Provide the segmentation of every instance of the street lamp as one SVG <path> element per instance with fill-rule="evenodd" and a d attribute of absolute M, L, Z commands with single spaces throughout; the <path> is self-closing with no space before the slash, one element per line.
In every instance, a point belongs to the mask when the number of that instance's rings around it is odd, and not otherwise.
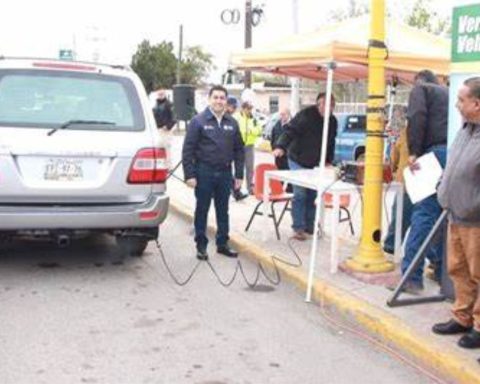
<path fill-rule="evenodd" d="M 252 45 L 252 26 L 258 26 L 260 23 L 264 13 L 263 8 L 266 5 L 262 4 L 259 6 L 252 7 L 252 0 L 245 0 L 245 13 L 244 20 L 245 18 L 244 47 L 249 49 Z M 221 13 L 221 19 L 223 23 L 227 25 L 232 24 L 239 24 L 241 17 L 241 13 L 239 9 L 224 9 Z M 251 71 L 247 70 L 245 71 L 244 84 L 245 88 L 251 88 Z"/>

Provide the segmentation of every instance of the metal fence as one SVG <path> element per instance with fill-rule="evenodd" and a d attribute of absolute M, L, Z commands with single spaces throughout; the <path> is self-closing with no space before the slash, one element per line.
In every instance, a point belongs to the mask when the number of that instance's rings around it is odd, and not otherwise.
<path fill-rule="evenodd" d="M 367 105 L 364 103 L 336 103 L 335 106 L 335 113 L 356 114 L 366 114 L 366 109 Z"/>

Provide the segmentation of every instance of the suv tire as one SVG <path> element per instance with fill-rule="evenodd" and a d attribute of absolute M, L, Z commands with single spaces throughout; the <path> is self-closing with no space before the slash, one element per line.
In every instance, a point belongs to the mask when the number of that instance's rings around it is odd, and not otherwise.
<path fill-rule="evenodd" d="M 150 239 L 145 237 L 137 236 L 123 236 L 117 235 L 116 240 L 117 246 L 120 248 L 121 252 L 129 256 L 141 257 L 143 254 L 147 246 Z"/>
<path fill-rule="evenodd" d="M 355 161 L 362 162 L 366 161 L 365 160 L 365 147 L 360 147 L 356 149 L 355 154 Z"/>

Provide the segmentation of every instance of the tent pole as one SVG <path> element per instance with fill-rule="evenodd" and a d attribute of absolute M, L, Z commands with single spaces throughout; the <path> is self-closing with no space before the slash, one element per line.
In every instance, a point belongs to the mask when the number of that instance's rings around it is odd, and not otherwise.
<path fill-rule="evenodd" d="M 326 89 L 325 110 L 323 123 L 322 142 L 320 163 L 319 166 L 320 180 L 323 180 L 325 168 L 327 146 L 329 127 L 333 81 L 333 73 L 336 66 L 334 62 L 328 63 L 327 82 Z M 318 224 L 320 220 L 320 213 L 323 201 L 322 196 L 324 192 L 322 185 L 318 185 L 317 190 L 316 209 L 315 213 L 314 230 L 310 258 L 307 291 L 305 301 L 310 303 L 312 290 L 318 241 L 318 236 L 319 228 Z"/>
<path fill-rule="evenodd" d="M 291 87 L 290 106 L 290 110 L 292 117 L 299 111 L 300 105 L 300 93 L 299 89 L 300 85 L 300 79 L 297 77 L 291 77 Z M 292 0 L 292 14 L 293 30 L 293 34 L 297 34 L 299 30 L 298 26 L 299 26 L 298 4 L 298 0 Z"/>

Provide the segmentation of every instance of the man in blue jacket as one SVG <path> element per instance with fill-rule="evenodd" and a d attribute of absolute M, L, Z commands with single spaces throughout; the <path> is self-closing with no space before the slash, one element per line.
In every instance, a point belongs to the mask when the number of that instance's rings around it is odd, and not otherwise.
<path fill-rule="evenodd" d="M 186 184 L 195 189 L 196 205 L 194 220 L 197 255 L 198 260 L 208 260 L 207 248 L 208 240 L 206 233 L 208 213 L 212 199 L 214 200 L 217 223 L 217 231 L 216 238 L 217 252 L 228 257 L 237 257 L 238 253 L 228 246 L 229 234 L 229 221 L 228 208 L 232 178 L 232 162 L 234 163 L 235 175 L 235 189 L 240 188 L 243 178 L 244 156 L 244 146 L 237 122 L 231 115 L 225 112 L 227 97 L 227 90 L 221 86 L 213 86 L 209 92 L 209 107 L 193 118 L 188 126 L 182 153 L 182 161 Z"/>
<path fill-rule="evenodd" d="M 415 76 L 415 84 L 410 94 L 407 111 L 408 124 L 407 129 L 407 139 L 409 154 L 408 164 L 412 170 L 418 169 L 417 158 L 432 152 L 444 169 L 446 161 L 446 150 L 448 127 L 448 89 L 439 83 L 434 73 L 429 70 L 422 70 Z M 405 244 L 405 252 L 401 267 L 403 275 L 405 274 L 422 244 L 430 232 L 441 213 L 442 209 L 438 202 L 436 195 L 432 195 L 418 202 L 413 206 L 410 231 Z M 404 291 L 413 294 L 419 294 L 423 289 L 423 276 L 424 258 L 420 263 L 404 286 Z M 443 246 L 441 242 L 437 242 L 427 249 L 425 256 L 434 266 L 436 279 L 439 280 L 441 275 Z"/>

